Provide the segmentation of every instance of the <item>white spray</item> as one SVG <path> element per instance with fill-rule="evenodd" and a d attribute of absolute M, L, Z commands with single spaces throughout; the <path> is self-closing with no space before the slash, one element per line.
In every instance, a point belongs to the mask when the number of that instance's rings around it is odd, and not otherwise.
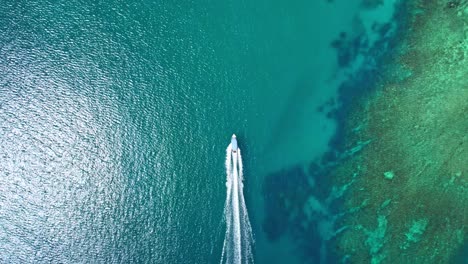
<path fill-rule="evenodd" d="M 226 225 L 226 233 L 222 252 L 221 263 L 233 263 L 237 264 L 246 263 L 253 263 L 253 254 L 252 250 L 253 242 L 253 236 L 243 193 L 243 171 L 242 158 L 240 153 L 240 149 L 233 153 L 230 144 L 226 150 L 226 187 L 227 189 L 224 213 L 224 218 Z"/>

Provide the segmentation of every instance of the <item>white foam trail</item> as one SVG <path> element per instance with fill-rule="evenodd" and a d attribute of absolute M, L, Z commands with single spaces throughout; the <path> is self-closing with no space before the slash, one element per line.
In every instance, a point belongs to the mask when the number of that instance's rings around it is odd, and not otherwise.
<path fill-rule="evenodd" d="M 252 250 L 253 242 L 253 238 L 252 231 L 243 194 L 243 173 L 242 158 L 240 153 L 240 149 L 233 155 L 230 144 L 226 150 L 226 187 L 227 189 L 224 213 L 224 220 L 226 224 L 226 230 L 221 259 L 221 263 L 234 263 L 238 264 L 245 263 L 253 263 L 253 254 Z"/>
<path fill-rule="evenodd" d="M 224 240 L 222 253 L 221 262 L 222 263 L 224 259 L 228 260 L 231 259 L 231 251 L 229 250 L 232 246 L 229 238 L 231 235 L 231 222 L 232 216 L 231 203 L 232 181 L 232 157 L 231 159 L 232 153 L 231 145 L 230 143 L 226 150 L 226 159 L 225 163 L 226 169 L 226 199 L 224 209 L 224 220 L 226 224 L 226 229 L 225 240 Z M 226 251 L 228 251 L 227 253 L 226 255 Z"/>
<path fill-rule="evenodd" d="M 233 223 L 234 239 L 234 263 L 241 263 L 242 258 L 241 241 L 240 211 L 239 208 L 239 200 L 238 177 L 238 172 L 237 168 L 238 160 L 238 156 L 233 154 L 233 162 L 234 164 L 232 176 L 233 187 L 232 198 Z"/>
<path fill-rule="evenodd" d="M 243 193 L 243 167 L 241 153 L 240 149 L 238 149 L 238 153 L 239 177 L 239 182 L 238 186 L 240 209 L 240 215 L 243 217 L 239 220 L 241 221 L 241 226 L 242 234 L 241 234 L 243 246 L 243 255 L 246 259 L 245 263 L 253 263 L 253 256 L 252 247 L 254 242 L 253 237 L 252 229 L 250 223 L 247 209 Z"/>

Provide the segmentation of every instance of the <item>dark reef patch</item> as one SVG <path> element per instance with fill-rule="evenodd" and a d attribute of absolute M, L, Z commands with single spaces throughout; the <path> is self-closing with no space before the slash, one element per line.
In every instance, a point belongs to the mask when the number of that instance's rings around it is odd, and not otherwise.
<path fill-rule="evenodd" d="M 264 222 L 263 225 L 264 230 L 267 234 L 269 239 L 276 240 L 290 228 L 290 220 L 294 221 L 295 215 L 292 214 L 294 211 L 297 216 L 298 212 L 297 204 L 303 204 L 310 191 L 310 187 L 308 183 L 303 169 L 299 167 L 295 167 L 288 170 L 281 171 L 267 176 L 264 185 L 263 193 L 265 200 L 265 207 L 267 212 L 271 212 Z"/>
<path fill-rule="evenodd" d="M 364 141 L 349 140 L 348 120 L 359 99 L 368 96 L 378 89 L 376 83 L 381 80 L 386 69 L 386 62 L 394 56 L 401 37 L 405 32 L 408 21 L 408 5 L 404 0 L 397 4 L 393 19 L 394 23 L 374 24 L 373 31 L 380 37 L 371 46 L 368 36 L 363 32 L 353 35 L 343 32 L 330 45 L 336 49 L 338 65 L 344 69 L 356 62 L 358 56 L 365 59 L 358 71 L 349 76 L 347 80 L 340 85 L 337 101 L 328 102 L 317 110 L 321 112 L 327 111 L 327 116 L 336 120 L 338 125 L 336 133 L 329 143 L 330 151 L 326 152 L 319 160 L 312 161 L 305 166 L 301 165 L 270 174 L 265 178 L 263 190 L 265 201 L 265 218 L 263 222 L 263 227 L 269 239 L 276 240 L 283 236 L 287 235 L 293 238 L 301 252 L 304 260 L 311 263 L 338 263 L 339 259 L 344 263 L 348 263 L 349 256 L 335 254 L 342 253 L 341 245 L 337 244 L 335 238 L 350 227 L 341 225 L 343 217 L 353 214 L 365 206 L 365 203 L 344 210 L 344 195 L 348 192 L 358 174 L 351 174 L 351 180 L 346 183 L 336 185 L 332 177 L 338 166 L 361 150 L 368 142 Z M 364 8 L 369 8 L 373 5 L 378 6 L 380 1 L 365 1 Z"/>
<path fill-rule="evenodd" d="M 324 179 L 329 176 L 324 174 L 327 171 L 315 164 L 309 174 L 306 167 L 298 166 L 268 175 L 265 181 L 263 194 L 265 199 L 265 205 L 267 216 L 264 220 L 263 225 L 264 230 L 270 240 L 276 240 L 285 235 L 292 237 L 297 244 L 304 260 L 313 263 L 319 262 L 323 258 L 327 258 L 331 261 L 331 256 L 323 256 L 324 250 L 328 245 L 324 243 L 319 224 L 323 221 L 333 225 L 333 214 L 329 212 L 329 206 L 326 202 L 327 198 L 330 197 L 330 190 L 324 183 Z M 312 205 L 307 206 L 308 202 Z"/>
<path fill-rule="evenodd" d="M 387 71 L 386 66 L 387 62 L 395 55 L 399 52 L 398 48 L 403 36 L 407 34 L 406 30 L 409 22 L 409 4 L 404 1 L 398 4 L 392 19 L 396 23 L 373 24 L 373 30 L 380 36 L 373 46 L 369 46 L 368 37 L 363 33 L 357 35 L 353 41 L 345 42 L 346 34 L 340 34 L 339 38 L 330 44 L 336 49 L 337 55 L 337 60 L 342 67 L 346 67 L 355 60 L 358 54 L 365 58 L 362 68 L 340 85 L 339 90 L 339 94 L 337 99 L 339 107 L 334 108 L 327 113 L 327 117 L 337 120 L 338 127 L 336 132 L 329 144 L 332 149 L 339 152 L 344 152 L 346 147 L 346 127 L 349 116 L 352 111 L 360 101 L 358 99 L 365 97 L 378 89 L 375 84 L 383 78 L 383 74 Z M 349 54 L 355 54 L 351 57 Z"/>

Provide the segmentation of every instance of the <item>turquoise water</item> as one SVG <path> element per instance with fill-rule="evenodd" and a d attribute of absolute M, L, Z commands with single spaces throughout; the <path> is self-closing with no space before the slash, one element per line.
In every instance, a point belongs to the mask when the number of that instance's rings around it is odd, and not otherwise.
<path fill-rule="evenodd" d="M 359 57 L 350 60 L 352 65 L 344 68 L 337 59 L 337 50 L 330 44 L 344 32 L 350 36 L 367 33 L 371 24 L 383 16 L 371 14 L 392 13 L 393 0 L 377 13 L 362 8 L 361 1 L 295 1 L 287 3 L 266 1 L 180 1 L 123 3 L 119 1 L 94 2 L 68 1 L 8 1 L 0 6 L 0 226 L 0 261 L 13 263 L 38 262 L 70 263 L 74 262 L 119 263 L 149 262 L 158 263 L 219 263 L 224 238 L 223 209 L 226 192 L 225 151 L 232 133 L 236 133 L 243 152 L 246 202 L 251 219 L 255 241 L 255 259 L 260 263 L 301 262 L 301 255 L 291 237 L 270 241 L 263 228 L 265 218 L 264 181 L 267 174 L 306 163 L 325 153 L 338 123 L 316 109 L 337 96 L 339 84 L 360 66 Z"/>

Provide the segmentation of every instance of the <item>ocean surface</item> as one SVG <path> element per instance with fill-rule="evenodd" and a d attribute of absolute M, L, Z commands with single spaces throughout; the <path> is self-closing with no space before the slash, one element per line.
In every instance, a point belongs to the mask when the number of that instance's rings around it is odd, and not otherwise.
<path fill-rule="evenodd" d="M 234 132 L 237 136 L 244 164 L 244 194 L 254 239 L 253 255 L 256 263 L 305 263 L 307 254 L 317 254 L 312 258 L 324 262 L 331 257 L 317 246 L 305 252 L 292 237 L 271 238 L 275 228 L 268 225 L 268 216 L 275 213 L 266 207 L 271 189 L 265 187 L 267 175 L 298 166 L 305 166 L 331 149 L 330 142 L 339 130 L 341 120 L 327 113 L 342 108 L 343 84 L 361 72 L 377 66 L 380 53 L 370 52 L 377 44 L 384 53 L 394 26 L 392 21 L 397 1 L 386 0 L 379 4 L 359 0 L 339 1 L 208 1 L 7 1 L 0 6 L 0 263 L 220 263 L 225 238 L 224 207 L 226 196 L 226 149 Z M 359 94 L 359 87 L 350 86 L 345 91 L 348 95 Z M 387 25 L 386 31 L 376 30 L 376 25 Z"/>

